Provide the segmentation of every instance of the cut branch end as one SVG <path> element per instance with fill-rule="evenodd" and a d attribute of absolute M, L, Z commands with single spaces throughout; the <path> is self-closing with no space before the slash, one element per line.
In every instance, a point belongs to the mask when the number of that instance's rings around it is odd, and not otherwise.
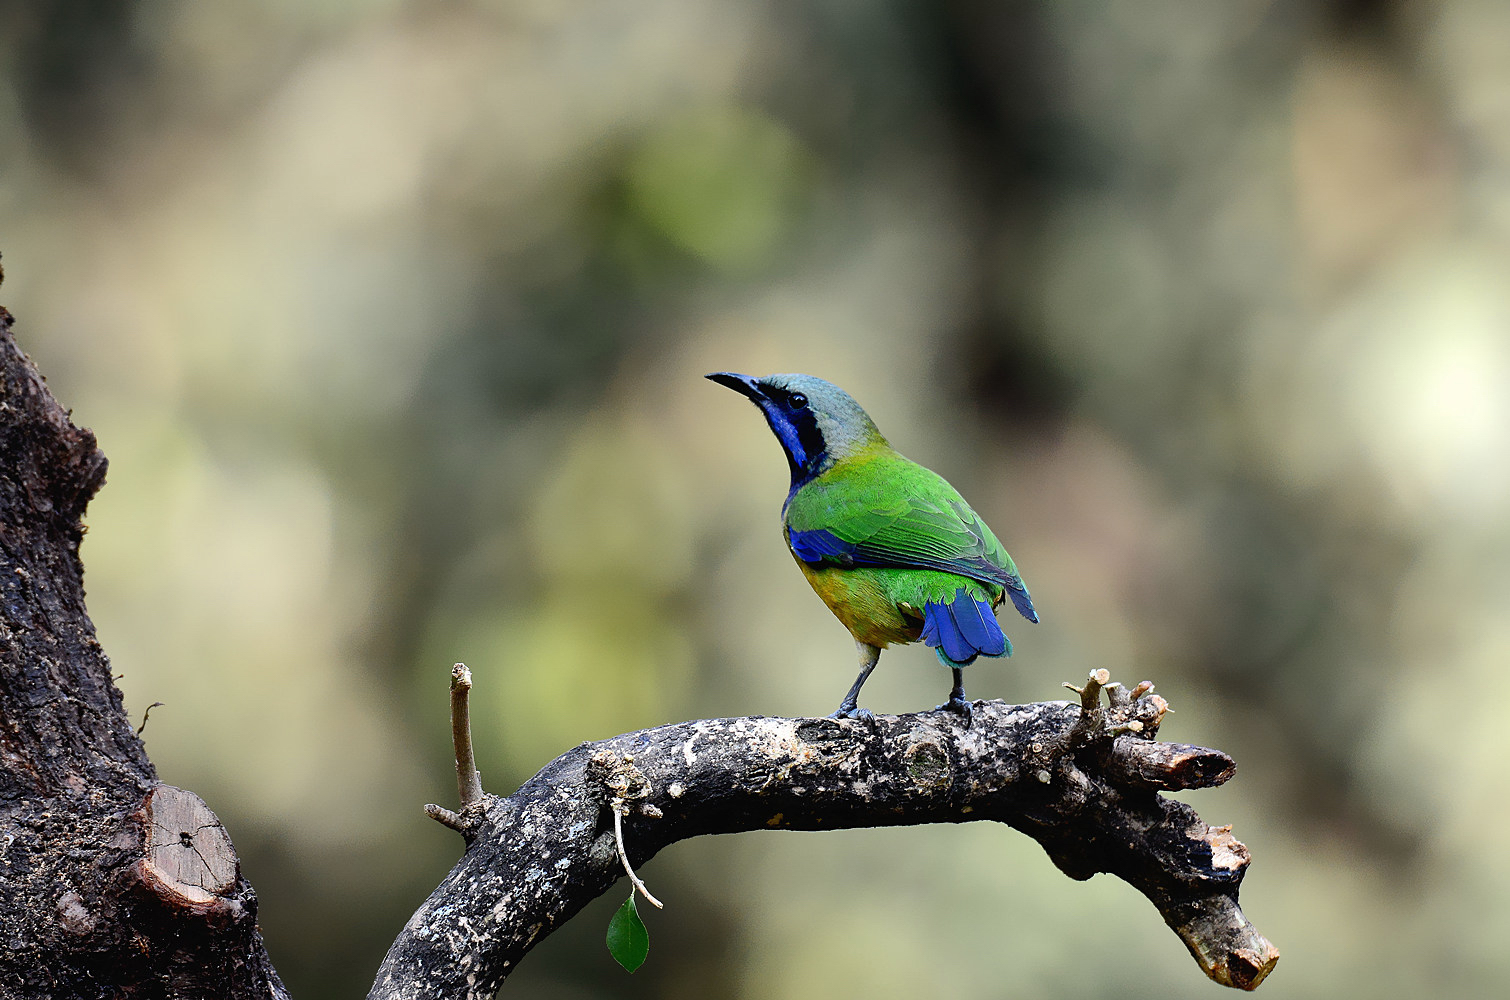
<path fill-rule="evenodd" d="M 1255 990 L 1274 968 L 1279 960 L 1279 951 L 1247 919 L 1235 899 L 1226 895 L 1217 895 L 1161 909 L 1167 923 L 1182 940 L 1207 976 L 1220 985 L 1247 991 Z"/>

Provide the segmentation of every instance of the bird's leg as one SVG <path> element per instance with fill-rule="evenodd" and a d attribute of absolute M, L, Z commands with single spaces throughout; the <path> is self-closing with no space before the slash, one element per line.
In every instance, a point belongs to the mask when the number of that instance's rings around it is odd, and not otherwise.
<path fill-rule="evenodd" d="M 874 716 L 870 710 L 858 708 L 857 703 L 858 695 L 865 682 L 878 663 L 881 648 L 857 640 L 856 644 L 861 660 L 861 670 L 856 680 L 836 711 L 829 718 L 855 719 L 866 722 L 873 721 Z"/>
<path fill-rule="evenodd" d="M 971 725 L 973 718 L 973 703 L 965 698 L 963 687 L 963 669 L 959 667 L 952 667 L 953 685 L 947 702 L 937 707 L 936 710 L 949 710 L 962 715 L 967 728 Z"/>

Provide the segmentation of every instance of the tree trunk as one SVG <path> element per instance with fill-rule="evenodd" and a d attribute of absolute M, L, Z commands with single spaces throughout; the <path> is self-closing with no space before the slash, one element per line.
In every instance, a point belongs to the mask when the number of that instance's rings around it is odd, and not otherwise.
<path fill-rule="evenodd" d="M 267 957 L 256 923 L 256 896 L 241 875 L 230 839 L 208 808 L 193 793 L 161 784 L 128 718 L 84 605 L 79 549 L 84 508 L 104 480 L 107 463 L 91 432 L 75 427 L 11 336 L 12 316 L 0 307 L 0 996 L 22 998 L 213 997 L 252 1000 L 288 996 Z"/>

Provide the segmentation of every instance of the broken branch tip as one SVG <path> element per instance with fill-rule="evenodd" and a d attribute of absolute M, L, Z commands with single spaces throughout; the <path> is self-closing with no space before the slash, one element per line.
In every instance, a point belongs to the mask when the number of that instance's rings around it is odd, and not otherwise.
<path fill-rule="evenodd" d="M 426 815 L 445 826 L 459 832 L 465 832 L 466 824 L 458 814 L 437 804 L 431 803 L 423 807 Z"/>
<path fill-rule="evenodd" d="M 453 691 L 470 689 L 472 685 L 472 677 L 469 668 L 463 663 L 458 662 L 454 664 L 452 671 L 452 687 Z"/>

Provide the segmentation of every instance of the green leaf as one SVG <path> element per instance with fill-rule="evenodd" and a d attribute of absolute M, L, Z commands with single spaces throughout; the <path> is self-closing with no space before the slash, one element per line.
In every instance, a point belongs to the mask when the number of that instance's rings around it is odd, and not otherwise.
<path fill-rule="evenodd" d="M 643 964 L 647 956 L 649 947 L 648 932 L 637 911 L 634 894 L 632 889 L 629 898 L 616 912 L 609 924 L 606 937 L 606 944 L 612 956 L 626 971 L 633 973 Z"/>

